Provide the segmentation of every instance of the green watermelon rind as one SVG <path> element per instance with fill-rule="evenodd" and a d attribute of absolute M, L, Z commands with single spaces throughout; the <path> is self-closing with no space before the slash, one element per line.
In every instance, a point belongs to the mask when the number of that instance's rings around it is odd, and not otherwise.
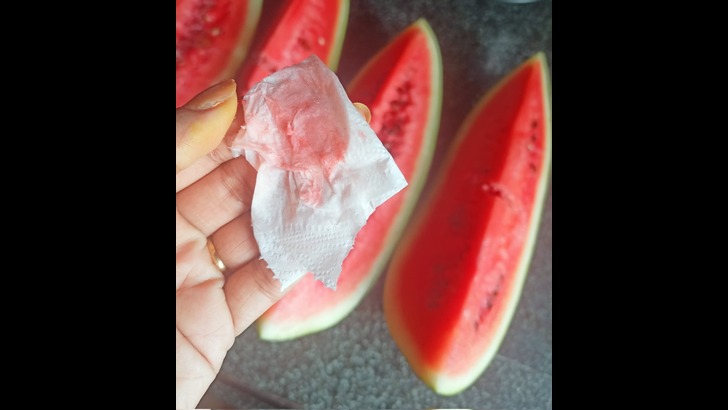
<path fill-rule="evenodd" d="M 402 320 L 394 309 L 387 309 L 388 292 L 392 287 L 389 283 L 385 284 L 385 319 L 391 334 L 416 375 L 435 392 L 444 396 L 451 396 L 461 392 L 473 384 L 486 369 L 497 352 L 507 331 L 519 301 L 534 249 L 549 180 L 549 173 L 551 158 L 551 113 L 550 102 L 551 88 L 546 57 L 542 51 L 530 58 L 504 78 L 483 97 L 470 113 L 462 126 L 450 150 L 432 190 L 432 195 L 438 192 L 444 181 L 445 171 L 455 158 L 459 147 L 483 107 L 518 73 L 524 68 L 533 64 L 538 64 L 543 86 L 543 106 L 545 125 L 543 160 L 531 215 L 531 220 L 523 250 L 514 276 L 511 296 L 504 307 L 502 319 L 497 327 L 488 347 L 481 357 L 475 361 L 470 371 L 458 376 L 442 374 L 419 358 L 416 346 L 402 324 Z M 426 212 L 419 212 L 410 225 L 414 233 L 423 222 Z M 403 241 L 397 252 L 403 254 L 407 252 L 412 235 L 405 235 Z M 396 266 L 396 254 L 391 266 Z"/>
<path fill-rule="evenodd" d="M 340 0 L 339 12 L 337 18 L 337 25 L 333 40 L 333 44 L 328 57 L 328 66 L 332 71 L 336 72 L 338 67 L 345 37 L 348 25 L 348 21 L 350 6 L 350 0 Z"/>
<path fill-rule="evenodd" d="M 367 294 L 383 271 L 413 212 L 426 181 L 436 144 L 441 115 L 443 80 L 441 51 L 436 36 L 426 19 L 420 18 L 404 31 L 415 29 L 422 31 L 426 36 L 431 63 L 431 97 L 428 112 L 428 119 L 419 156 L 415 166 L 405 199 L 384 240 L 383 250 L 372 264 L 370 271 L 347 299 L 339 305 L 315 315 L 283 325 L 260 319 L 255 323 L 260 338 L 269 341 L 282 341 L 294 339 L 333 327 L 350 314 Z M 386 50 L 386 45 L 378 54 L 372 57 L 350 84 L 349 88 L 353 87 L 357 82 Z"/>
<path fill-rule="evenodd" d="M 243 27 L 236 41 L 236 47 L 227 66 L 215 80 L 211 84 L 211 85 L 226 79 L 233 77 L 247 56 L 260 18 L 263 0 L 248 0 L 248 7 L 245 21 L 243 23 Z"/>

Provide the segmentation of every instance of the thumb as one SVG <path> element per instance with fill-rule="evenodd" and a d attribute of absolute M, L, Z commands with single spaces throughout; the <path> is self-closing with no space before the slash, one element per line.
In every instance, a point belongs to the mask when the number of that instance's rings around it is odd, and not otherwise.
<path fill-rule="evenodd" d="M 220 144 L 235 116 L 238 104 L 236 92 L 236 83 L 233 79 L 223 81 L 211 87 L 199 94 L 186 104 L 176 110 L 176 169 L 177 173 L 190 165 L 213 150 Z"/>

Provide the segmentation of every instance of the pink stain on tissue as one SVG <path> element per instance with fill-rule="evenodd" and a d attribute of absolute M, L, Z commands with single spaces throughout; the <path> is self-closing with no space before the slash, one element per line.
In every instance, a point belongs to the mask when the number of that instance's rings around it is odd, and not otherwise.
<path fill-rule="evenodd" d="M 321 204 L 323 191 L 328 188 L 328 181 L 337 164 L 343 160 L 348 146 L 348 118 L 345 104 L 352 104 L 349 100 L 341 96 L 342 89 L 337 76 L 314 55 L 301 63 L 278 71 L 253 87 L 242 100 L 245 111 L 246 131 L 243 144 L 245 148 L 257 151 L 266 163 L 294 173 L 294 182 L 300 198 L 304 203 L 315 207 Z"/>

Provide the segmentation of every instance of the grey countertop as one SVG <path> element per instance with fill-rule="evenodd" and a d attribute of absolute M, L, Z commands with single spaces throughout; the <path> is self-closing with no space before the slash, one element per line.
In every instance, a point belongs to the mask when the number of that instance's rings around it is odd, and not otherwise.
<path fill-rule="evenodd" d="M 283 406 L 232 387 L 221 379 L 235 380 L 254 390 L 288 399 L 305 408 L 350 408 L 354 409 L 409 408 L 552 409 L 552 197 L 550 183 L 536 247 L 518 308 L 505 338 L 495 358 L 475 384 L 460 394 L 450 397 L 437 396 L 413 374 L 388 332 L 382 313 L 382 278 L 353 313 L 331 329 L 293 341 L 273 343 L 260 341 L 253 327 L 238 337 L 223 365 L 221 377 L 211 385 L 210 394 L 235 408 L 274 408 Z M 463 119 L 481 96 L 509 71 L 538 51 L 546 51 L 550 69 L 552 65 L 552 5 L 550 0 L 519 4 L 496 1 L 423 1 L 351 0 L 350 20 L 338 73 L 343 83 L 347 83 L 365 61 L 408 25 L 423 16 L 428 19 L 439 40 L 443 56 L 444 84 L 443 114 L 433 170 L 438 168 L 443 154 Z M 265 10 L 260 24 L 268 18 Z"/>

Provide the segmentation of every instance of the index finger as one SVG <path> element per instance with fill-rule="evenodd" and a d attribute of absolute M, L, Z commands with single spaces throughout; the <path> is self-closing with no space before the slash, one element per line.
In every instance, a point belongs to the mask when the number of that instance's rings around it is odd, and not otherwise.
<path fill-rule="evenodd" d="M 226 298 L 234 324 L 234 331 L 236 336 L 241 333 L 287 292 L 293 285 L 288 287 L 285 292 L 281 290 L 281 283 L 273 277 L 273 272 L 267 267 L 267 263 L 262 259 L 256 258 L 240 268 L 227 278 L 224 287 Z"/>

